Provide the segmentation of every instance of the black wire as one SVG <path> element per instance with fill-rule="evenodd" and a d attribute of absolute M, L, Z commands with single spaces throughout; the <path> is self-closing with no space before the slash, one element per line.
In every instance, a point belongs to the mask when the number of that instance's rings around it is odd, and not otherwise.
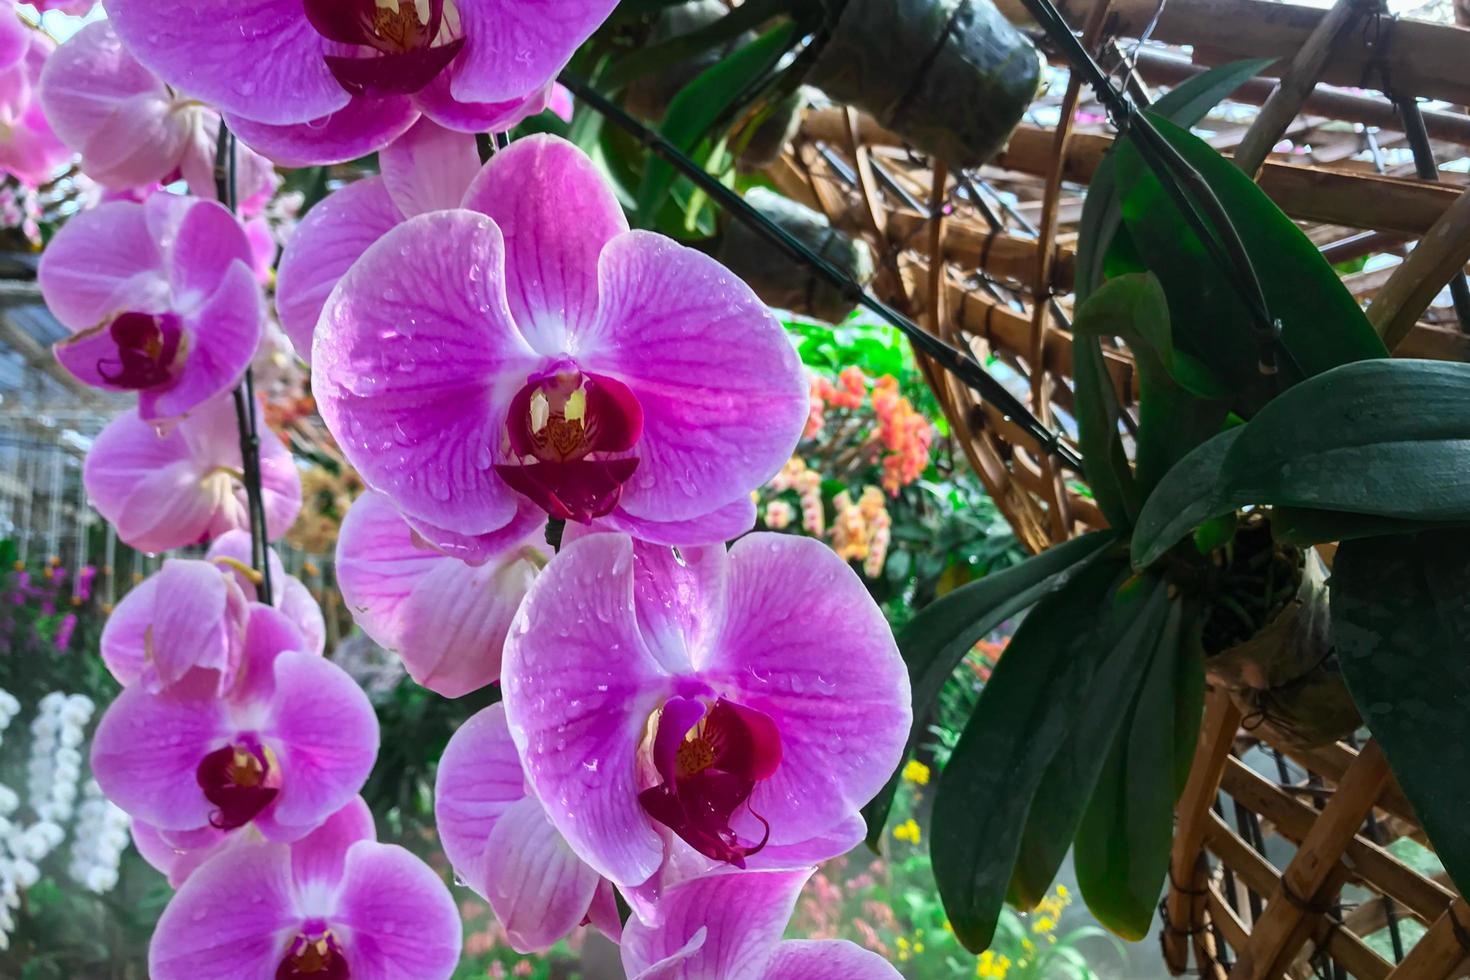
<path fill-rule="evenodd" d="M 905 335 L 916 348 L 971 387 L 1012 422 L 1024 429 L 1038 444 L 1043 452 L 1055 455 L 1066 467 L 1081 473 L 1082 457 L 1062 440 L 1062 436 L 1042 423 L 1019 399 L 990 374 L 970 355 L 944 342 L 868 292 L 860 284 L 746 202 L 740 195 L 710 174 L 662 136 L 642 124 L 579 77 L 565 73 L 558 79 L 582 102 L 656 152 L 731 215 L 833 284 L 845 298 L 866 308 Z"/>
<path fill-rule="evenodd" d="M 1404 131 L 1411 148 L 1419 178 L 1428 181 L 1439 181 L 1439 173 L 1429 136 L 1417 99 L 1413 95 L 1393 97 L 1393 103 L 1404 124 Z M 1455 310 L 1461 331 L 1470 333 L 1470 286 L 1461 268 L 1451 278 L 1449 284 Z"/>

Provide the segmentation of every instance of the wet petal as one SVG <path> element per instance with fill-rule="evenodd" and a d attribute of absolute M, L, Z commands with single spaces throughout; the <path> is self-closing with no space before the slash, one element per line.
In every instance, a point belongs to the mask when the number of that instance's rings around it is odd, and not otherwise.
<path fill-rule="evenodd" d="M 348 850 L 339 903 L 331 920 L 347 927 L 342 942 L 353 980 L 396 980 L 410 976 L 416 980 L 449 980 L 459 960 L 462 928 L 455 903 L 444 883 L 428 866 L 401 847 L 361 841 Z"/>
<path fill-rule="evenodd" d="M 301 0 L 261 0 L 246 7 L 223 0 L 199 0 L 186 5 L 164 5 L 148 0 L 111 0 L 107 13 L 120 37 L 137 58 L 174 87 L 230 112 L 271 124 L 302 123 L 343 108 L 350 99 L 323 61 L 324 40 L 307 21 Z"/>
<path fill-rule="evenodd" d="M 283 167 L 294 168 L 347 162 L 381 149 L 407 130 L 420 116 L 409 97 L 394 95 L 381 97 L 359 96 L 335 111 L 289 124 L 270 124 L 244 115 L 226 114 L 227 124 L 249 147 Z"/>
<path fill-rule="evenodd" d="M 593 325 L 598 305 L 598 256 L 607 243 L 628 228 L 624 215 L 605 179 L 589 158 L 569 142 L 553 136 L 537 135 L 518 140 L 492 158 L 465 194 L 464 206 L 488 214 L 502 230 L 505 241 L 506 294 L 513 320 L 538 352 L 555 357 L 570 349 L 570 338 Z"/>
<path fill-rule="evenodd" d="M 374 819 L 370 809 L 359 795 L 325 820 L 320 826 L 291 845 L 292 877 L 298 888 L 305 892 L 317 886 L 319 890 L 333 888 L 342 876 L 348 851 L 353 844 L 361 840 L 376 841 Z"/>
<path fill-rule="evenodd" d="M 728 980 L 757 980 L 776 946 L 811 870 L 720 872 L 680 883 L 666 891 L 660 902 L 660 922 L 654 927 L 632 918 L 625 924 L 621 958 L 630 980 L 703 980 L 712 976 Z"/>
<path fill-rule="evenodd" d="M 900 980 L 901 974 L 881 956 L 845 940 L 825 941 L 787 941 L 779 943 L 762 976 L 762 980 Z"/>
<path fill-rule="evenodd" d="M 491 863 L 500 857 L 489 849 L 490 835 L 503 813 L 527 794 L 520 762 L 506 724 L 504 707 L 498 703 L 479 711 L 460 727 L 450 739 L 439 762 L 435 786 L 435 821 L 445 853 L 457 874 L 481 895 L 487 894 L 486 883 Z"/>
<path fill-rule="evenodd" d="M 507 646 L 502 682 L 508 722 L 527 769 L 527 777 L 541 799 L 555 801 L 548 814 L 576 852 L 603 875 L 621 884 L 640 884 L 659 867 L 663 841 L 641 809 L 635 761 L 647 718 L 672 691 L 672 679 L 664 675 L 639 635 L 633 601 L 631 540 L 619 535 L 594 534 L 568 544 L 531 587 Z"/>
<path fill-rule="evenodd" d="M 273 977 L 290 940 L 302 922 L 294 907 L 289 850 L 283 845 L 260 843 L 226 849 L 194 872 L 169 903 L 154 930 L 149 951 L 149 975 L 155 980 L 238 980 L 243 977 Z"/>
<path fill-rule="evenodd" d="M 482 215 L 458 211 L 423 214 L 392 230 L 370 248 L 345 275 L 327 303 L 314 341 L 313 382 L 319 410 L 349 459 L 369 486 L 387 493 L 404 513 L 463 534 L 483 534 L 504 526 L 516 513 L 516 500 L 492 469 L 504 433 L 505 407 L 528 375 L 534 356 L 510 321 L 502 285 L 503 251 L 499 229 Z"/>
<path fill-rule="evenodd" d="M 498 858 L 488 863 L 484 891 L 495 913 L 506 930 L 512 947 L 523 953 L 545 951 L 577 927 L 586 916 L 601 876 L 577 857 L 548 818 L 539 800 L 526 796 L 506 809 L 489 837 L 488 850 Z"/>
<path fill-rule="evenodd" d="M 620 507 L 597 519 L 597 524 L 605 529 L 623 532 L 648 543 L 672 546 L 695 546 L 729 541 L 751 530 L 755 522 L 755 505 L 748 494 L 743 494 L 734 501 L 700 516 L 678 521 L 657 521 L 634 517 Z"/>
<path fill-rule="evenodd" d="M 249 241 L 237 217 L 216 201 L 157 193 L 144 202 L 145 219 L 160 248 L 173 292 L 175 310 L 192 319 L 191 314 L 202 315 L 208 303 L 237 262 L 249 269 L 252 257 Z"/>
<path fill-rule="evenodd" d="M 166 876 L 171 887 L 178 889 L 196 869 L 227 848 L 250 842 L 248 827 L 234 832 L 221 831 L 211 827 L 206 828 L 212 836 L 196 846 L 180 847 L 152 825 L 134 818 L 131 823 L 132 839 L 141 856 L 153 867 Z"/>
<path fill-rule="evenodd" d="M 143 680 L 154 692 L 175 683 L 196 669 L 212 671 L 218 691 L 226 691 L 235 677 L 243 647 L 246 615 L 245 600 L 235 584 L 210 563 L 202 561 L 169 559 L 155 576 L 158 584 L 152 595 L 165 599 L 153 603 L 149 665 L 143 670 Z"/>
<path fill-rule="evenodd" d="M 707 513 L 711 501 L 733 501 L 776 474 L 797 445 L 808 411 L 808 386 L 801 364 L 782 327 L 750 289 L 710 257 L 657 235 L 635 230 L 618 237 L 602 251 L 599 269 L 601 305 L 596 326 L 579 340 L 578 363 L 584 370 L 605 373 L 629 385 L 644 410 L 643 436 L 635 451 L 641 462 L 621 497 L 622 510 L 631 516 L 660 521 L 686 520 Z"/>
<path fill-rule="evenodd" d="M 888 625 L 856 573 L 820 540 L 757 532 L 743 538 L 730 549 L 724 626 L 698 667 L 705 678 L 731 700 L 770 716 L 781 734 L 783 759 L 775 774 L 757 784 L 750 806 L 770 822 L 773 844 L 792 844 L 821 834 L 853 814 L 876 794 L 898 763 L 911 721 L 908 677 Z"/>
<path fill-rule="evenodd" d="M 263 330 L 263 303 L 259 285 L 250 267 L 242 262 L 233 262 L 213 294 L 186 323 L 192 335 L 193 343 L 176 382 L 164 390 L 148 390 L 140 393 L 140 413 L 148 421 L 181 417 L 205 402 L 233 389 L 239 382 L 259 346 Z"/>
<path fill-rule="evenodd" d="M 458 101 L 450 92 L 455 69 L 452 65 L 450 71 L 441 73 L 432 81 L 413 96 L 413 101 L 426 117 L 446 128 L 465 133 L 496 132 L 508 131 L 522 121 L 544 110 L 547 98 L 545 89 L 530 94 L 525 97 L 490 103 Z"/>
<path fill-rule="evenodd" d="M 457 208 L 480 167 L 475 137 L 469 134 L 453 132 L 428 119 L 422 119 L 382 151 L 379 158 L 383 184 L 403 217 L 410 217 L 424 212 Z"/>
<path fill-rule="evenodd" d="M 580 44 L 606 19 L 616 5 L 616 0 L 522 0 L 513 4 L 497 0 L 460 0 L 458 8 L 466 41 L 451 88 L 455 98 L 465 101 L 492 102 L 518 98 L 551 82 Z"/>
<path fill-rule="evenodd" d="M 163 261 L 146 222 L 141 204 L 120 201 L 101 204 L 70 219 L 50 242 L 41 259 L 37 276 L 48 309 L 64 324 L 75 331 L 97 326 L 126 310 L 161 314 L 168 307 L 168 285 L 163 273 Z"/>

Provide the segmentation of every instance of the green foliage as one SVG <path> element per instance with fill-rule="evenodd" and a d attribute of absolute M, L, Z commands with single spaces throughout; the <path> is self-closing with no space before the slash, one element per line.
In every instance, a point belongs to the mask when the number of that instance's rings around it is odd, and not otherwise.
<path fill-rule="evenodd" d="M 1331 595 L 1333 636 L 1342 672 L 1355 701 L 1458 889 L 1470 888 L 1470 837 L 1464 833 L 1465 814 L 1470 810 L 1470 766 L 1462 733 L 1470 684 L 1470 661 L 1465 656 L 1466 637 L 1470 635 L 1470 529 L 1440 530 L 1418 534 L 1352 540 L 1341 544 L 1334 564 Z"/>

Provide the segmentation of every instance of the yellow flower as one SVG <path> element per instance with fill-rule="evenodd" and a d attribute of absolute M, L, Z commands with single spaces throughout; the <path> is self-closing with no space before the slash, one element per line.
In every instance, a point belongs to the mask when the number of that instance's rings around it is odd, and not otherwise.
<path fill-rule="evenodd" d="M 1055 889 L 1058 898 L 1065 900 L 1069 900 L 1069 891 L 1065 885 L 1058 884 Z"/>
<path fill-rule="evenodd" d="M 1021 941 L 1023 949 L 1028 953 L 1035 952 L 1036 948 L 1035 944 L 1028 938 L 1023 937 Z"/>
<path fill-rule="evenodd" d="M 931 773 L 930 767 L 915 759 L 908 761 L 903 770 L 903 778 L 917 785 L 923 786 L 929 784 Z"/>
<path fill-rule="evenodd" d="M 893 835 L 896 839 L 916 845 L 920 844 L 921 834 L 920 827 L 914 819 L 910 818 L 893 830 Z"/>
<path fill-rule="evenodd" d="M 907 950 L 910 945 L 906 937 L 900 936 L 896 939 L 896 946 L 901 950 Z"/>
<path fill-rule="evenodd" d="M 925 949 L 923 942 L 915 942 L 912 947 L 914 954 L 922 954 Z"/>
<path fill-rule="evenodd" d="M 976 977 L 988 980 L 1004 980 L 1011 966 L 1011 962 L 1009 958 L 1003 955 L 997 955 L 992 950 L 987 950 L 980 955 L 976 970 Z"/>
<path fill-rule="evenodd" d="M 1046 934 L 1055 930 L 1057 923 L 1055 919 L 1049 915 L 1043 915 L 1036 920 L 1033 926 L 1033 931 L 1039 934 Z"/>

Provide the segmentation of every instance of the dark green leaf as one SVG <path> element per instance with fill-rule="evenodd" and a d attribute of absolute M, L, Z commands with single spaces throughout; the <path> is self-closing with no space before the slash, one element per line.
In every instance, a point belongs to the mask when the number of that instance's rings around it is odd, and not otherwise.
<path fill-rule="evenodd" d="M 1073 369 L 1079 440 L 1088 484 L 1098 505 L 1112 527 L 1125 530 L 1132 525 L 1140 505 L 1138 492 L 1119 429 L 1120 409 L 1111 377 L 1106 368 L 1098 337 L 1078 331 L 1073 336 Z"/>
<path fill-rule="evenodd" d="M 616 89 L 645 74 L 665 70 L 758 27 L 775 16 L 788 12 L 791 0 L 748 0 L 724 16 L 702 27 L 641 48 L 625 56 L 608 70 L 604 83 L 609 90 Z"/>
<path fill-rule="evenodd" d="M 1153 118 L 1159 131 L 1201 175 L 1219 197 L 1241 237 L 1260 280 L 1268 310 L 1281 323 L 1281 342 L 1291 363 L 1282 365 L 1288 383 L 1298 380 L 1292 365 L 1306 378 L 1350 361 L 1387 356 L 1385 349 L 1357 303 L 1306 235 L 1243 173 L 1203 141 L 1165 119 Z M 1274 395 L 1276 382 L 1259 372 L 1259 356 L 1248 313 L 1226 273 L 1212 260 L 1130 140 L 1119 144 L 1115 156 L 1124 222 L 1149 269 L 1158 275 L 1168 297 L 1179 347 L 1206 363 L 1241 396 L 1239 403 L 1248 412 Z"/>
<path fill-rule="evenodd" d="M 1104 925 L 1129 941 L 1141 940 L 1150 929 L 1168 866 L 1173 816 L 1177 726 L 1176 703 L 1185 611 L 1179 603 L 1171 605 L 1141 687 L 1127 711 L 1127 723 L 1114 743 L 1077 832 L 1074 859 L 1080 888 L 1090 911 Z"/>
<path fill-rule="evenodd" d="M 1470 835 L 1465 832 L 1465 814 L 1470 811 L 1470 744 L 1462 737 L 1470 704 L 1470 582 L 1470 530 L 1459 529 L 1343 542 L 1336 556 L 1331 583 L 1332 634 L 1344 677 L 1364 720 L 1383 749 L 1393 771 L 1453 881 L 1462 892 L 1470 886 Z"/>
<path fill-rule="evenodd" d="M 1078 302 L 1085 300 L 1103 281 L 1105 260 L 1121 222 L 1113 160 L 1110 154 L 1102 160 L 1090 181 L 1080 221 L 1077 249 L 1075 284 Z M 1272 63 L 1272 58 L 1231 62 L 1184 81 L 1153 104 L 1154 111 L 1185 128 L 1191 128 L 1216 105 L 1247 80 Z"/>
<path fill-rule="evenodd" d="M 1394 534 L 1412 533 L 1443 525 L 1447 522 L 1406 520 L 1338 511 L 1305 509 L 1290 507 L 1274 507 L 1270 515 L 1272 534 L 1277 541 L 1302 547 L 1323 543 Z"/>
<path fill-rule="evenodd" d="M 1145 678 L 1171 609 L 1162 580 L 1151 576 L 1142 585 L 1150 594 L 1141 610 L 1130 604 L 1109 609 L 1112 620 L 1096 638 L 1102 659 L 1068 740 L 1048 766 L 1031 803 L 1007 899 L 1023 911 L 1033 908 L 1044 898 L 1077 831 L 1082 815 L 1126 715 L 1119 706 L 1131 704 Z"/>
<path fill-rule="evenodd" d="M 680 91 L 670 104 L 660 128 L 663 136 L 678 149 L 688 153 L 712 135 L 708 130 L 741 100 L 754 97 L 757 82 L 771 73 L 796 39 L 796 25 L 786 21 L 704 71 Z M 663 201 L 675 176 L 673 166 L 657 156 L 650 156 L 637 197 L 637 214 L 645 224 Z"/>
<path fill-rule="evenodd" d="M 947 678 L 976 644 L 1000 624 L 1066 584 L 1068 580 L 1117 539 L 1113 531 L 1099 531 L 1080 536 L 1010 568 L 990 574 L 951 591 L 920 611 L 898 637 L 899 647 L 909 671 L 915 733 L 921 731 Z M 868 845 L 877 849 L 900 776 L 897 770 L 882 791 L 862 811 L 868 827 Z M 916 734 L 910 734 L 911 749 Z"/>
<path fill-rule="evenodd" d="M 1316 377 L 1281 394 L 1248 423 L 1214 438 L 1174 468 L 1142 508 L 1131 547 L 1136 564 L 1143 568 L 1204 520 L 1249 504 L 1352 513 L 1406 521 L 1452 524 L 1470 522 L 1470 364 L 1385 358 L 1349 364 Z"/>
<path fill-rule="evenodd" d="M 957 938 L 974 952 L 990 945 L 1017 857 L 1030 803 L 1049 764 L 1066 742 L 1088 695 L 1101 655 L 1098 636 L 1115 617 L 1109 612 L 1114 603 L 1128 607 L 1134 614 L 1146 604 L 1149 589 L 1117 590 L 1125 568 L 1121 562 L 1097 561 L 1081 569 L 1064 587 L 1043 599 L 1021 625 L 1001 659 L 940 778 L 935 798 L 931 829 L 931 851 L 936 883 Z"/>

